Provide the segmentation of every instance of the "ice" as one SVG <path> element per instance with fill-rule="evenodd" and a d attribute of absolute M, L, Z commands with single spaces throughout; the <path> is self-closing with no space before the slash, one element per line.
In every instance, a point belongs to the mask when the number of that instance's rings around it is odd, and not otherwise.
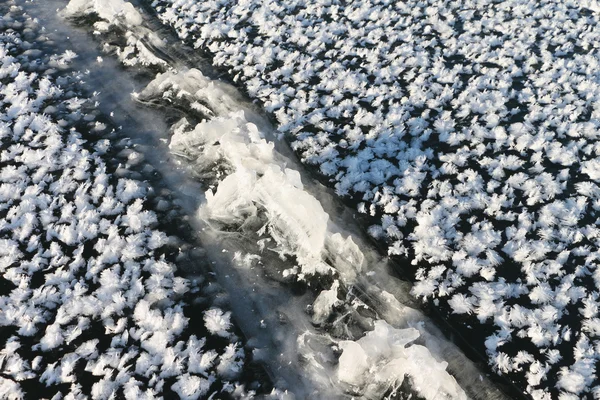
<path fill-rule="evenodd" d="M 155 78 L 138 94 L 138 98 L 141 100 L 165 97 L 170 97 L 174 100 L 185 101 L 189 102 L 189 106 L 194 110 L 203 113 L 205 117 L 224 116 L 231 112 L 239 111 L 239 103 L 237 100 L 239 97 L 233 88 L 219 81 L 214 80 L 207 77 L 199 70 L 195 68 L 184 68 L 180 70 L 174 70 L 157 74 Z"/>
<path fill-rule="evenodd" d="M 201 218 L 228 226 L 252 227 L 257 231 L 267 232 L 277 245 L 270 249 L 277 252 L 283 257 L 290 255 L 296 256 L 304 274 L 324 273 L 329 269 L 322 260 L 326 238 L 328 216 L 315 198 L 304 191 L 299 174 L 287 168 L 274 154 L 274 144 L 266 141 L 255 125 L 247 121 L 243 111 L 235 111 L 199 123 L 192 129 L 185 130 L 186 125 L 182 123 L 171 138 L 170 147 L 174 153 L 192 156 L 197 171 L 210 174 L 216 163 L 222 163 L 231 173 L 221 178 L 215 191 L 206 191 L 206 203 L 199 211 Z M 177 75 L 171 75 L 172 81 L 163 74 L 149 85 L 150 90 L 140 93 L 144 97 L 150 97 L 159 88 L 177 84 L 179 88 L 188 86 L 187 79 L 181 81 Z M 200 92 L 203 98 L 219 98 L 210 94 L 212 86 L 205 84 Z M 185 74 L 195 83 L 203 76 L 199 72 Z"/>
<path fill-rule="evenodd" d="M 598 111 L 593 105 L 600 94 L 597 77 L 598 56 L 590 45 L 599 39 L 597 0 L 575 2 L 514 0 L 500 2 L 456 1 L 434 2 L 367 2 L 327 5 L 299 0 L 281 4 L 271 0 L 224 4 L 220 1 L 156 0 L 152 3 L 162 19 L 171 25 L 186 42 L 211 54 L 212 62 L 238 83 L 277 120 L 277 129 L 289 139 L 303 162 L 320 171 L 340 195 L 358 200 L 358 211 L 378 219 L 368 231 L 392 255 L 417 265 L 413 294 L 447 311 L 458 329 L 473 335 L 510 337 L 497 347 L 514 359 L 516 348 L 532 348 L 532 380 L 526 377 L 527 366 L 505 372 L 518 375 L 524 391 L 536 398 L 579 395 L 569 391 L 578 385 L 555 388 L 561 370 L 556 366 L 544 367 L 547 352 L 559 349 L 574 356 L 579 350 L 567 347 L 557 331 L 577 331 L 582 325 L 594 330 L 593 318 L 578 313 L 584 293 L 597 291 L 598 229 L 596 225 L 599 181 Z M 557 319 L 539 321 L 536 316 L 548 305 L 556 309 Z M 498 352 L 487 353 L 490 366 L 508 365 Z M 566 249 L 572 254 L 562 263 L 555 262 Z M 582 392 L 590 396 L 599 390 L 586 385 Z M 521 317 L 506 321 L 504 313 Z M 489 35 L 501 25 L 501 35 Z M 541 22 L 537 25 L 527 23 L 531 17 Z"/>
<path fill-rule="evenodd" d="M 368 370 L 370 365 L 367 354 L 359 343 L 351 341 L 347 341 L 339 343 L 339 346 L 342 350 L 342 354 L 338 361 L 338 371 L 337 375 L 339 380 L 346 383 L 355 385 L 365 378 L 365 374 Z"/>
<path fill-rule="evenodd" d="M 466 399 L 466 396 L 453 377 L 446 373 L 447 362 L 437 362 L 426 347 L 414 344 L 406 346 L 420 336 L 419 331 L 413 328 L 401 329 L 396 329 L 383 320 L 377 320 L 374 324 L 374 329 L 357 341 L 343 341 L 338 344 L 342 350 L 337 369 L 337 377 L 341 382 L 362 389 L 363 397 L 371 399 L 380 399 L 387 393 L 396 391 L 400 386 L 405 378 L 410 378 L 413 386 L 422 396 L 428 399 Z"/>
<path fill-rule="evenodd" d="M 121 18 L 123 18 L 128 26 L 137 26 L 141 25 L 143 18 L 135 7 L 129 2 L 122 0 L 93 0 L 89 1 L 83 0 L 71 0 L 64 10 L 67 16 L 72 16 L 87 15 L 95 13 L 102 19 L 108 21 L 115 21 Z"/>
<path fill-rule="evenodd" d="M 314 301 L 312 306 L 313 310 L 313 314 L 312 319 L 315 324 L 322 324 L 329 316 L 332 312 L 333 308 L 341 304 L 341 302 L 338 298 L 339 281 L 336 280 L 333 284 L 330 289 L 321 291 L 321 292 Z"/>
<path fill-rule="evenodd" d="M 353 314 L 352 307 L 368 307 L 356 300 L 351 307 L 342 296 L 341 288 L 356 283 L 368 261 L 353 238 L 339 233 L 320 203 L 306 188 L 298 171 L 288 167 L 292 163 L 279 153 L 257 126 L 248 121 L 244 112 L 221 107 L 231 101 L 223 88 L 216 88 L 217 95 L 209 93 L 213 87 L 201 81 L 206 79 L 198 72 L 189 71 L 184 74 L 166 73 L 159 75 L 137 98 L 143 102 L 153 103 L 164 97 L 187 104 L 202 101 L 210 111 L 203 114 L 209 118 L 192 126 L 185 118 L 175 124 L 169 147 L 192 172 L 213 186 L 205 194 L 206 201 L 199 209 L 198 216 L 208 224 L 218 237 L 231 237 L 232 232 L 259 242 L 252 253 L 235 252 L 232 261 L 246 270 L 261 266 L 266 260 L 264 251 L 275 251 L 285 263 L 289 256 L 297 266 L 279 272 L 285 277 L 295 276 L 301 280 L 311 277 L 334 275 L 340 278 L 318 292 L 311 305 L 311 323 L 324 327 L 337 312 Z M 465 398 L 465 394 L 446 370 L 447 364 L 437 361 L 425 347 L 418 345 L 405 346 L 419 337 L 419 332 L 414 328 L 396 329 L 383 320 L 376 320 L 373 330 L 357 341 L 341 341 L 338 346 L 343 350 L 334 371 L 326 361 L 332 345 L 326 338 L 322 345 L 304 345 L 302 338 L 315 337 L 299 335 L 303 357 L 311 361 L 309 371 L 315 381 L 324 383 L 323 391 L 328 386 L 318 374 L 336 377 L 342 387 L 351 387 L 368 398 L 380 398 L 387 390 L 395 391 L 408 375 L 415 390 L 426 398 Z M 222 331 L 216 311 L 211 316 L 209 327 L 216 334 Z M 422 369 L 429 375 L 436 373 L 437 385 L 432 386 L 420 376 Z M 377 371 L 375 381 L 370 380 L 373 371 Z"/>
<path fill-rule="evenodd" d="M 84 31 L 66 29 L 50 3 L 27 2 L 26 6 L 38 11 L 40 19 L 55 21 L 45 30 L 12 1 L 0 4 L 0 75 L 0 104 L 3 111 L 0 149 L 3 166 L 0 176 L 1 217 L 0 222 L 0 267 L 3 290 L 0 296 L 0 328 L 6 334 L 0 348 L 0 398 L 110 398 L 122 392 L 126 398 L 152 398 L 168 396 L 167 382 L 174 386 L 176 376 L 186 376 L 174 387 L 189 397 L 201 397 L 210 389 L 243 395 L 251 394 L 236 382 L 246 365 L 241 339 L 227 331 L 234 326 L 227 311 L 208 319 L 204 331 L 225 337 L 199 344 L 192 339 L 189 318 L 190 301 L 186 296 L 192 283 L 182 276 L 175 263 L 182 247 L 192 247 L 187 239 L 169 235 L 157 228 L 165 226 L 151 205 L 157 190 L 148 181 L 111 175 L 116 169 L 131 177 L 133 171 L 112 165 L 114 153 L 126 160 L 130 167 L 144 163 L 142 155 L 132 150 L 107 154 L 111 145 L 120 146 L 129 141 L 109 141 L 124 136 L 93 99 L 85 96 L 92 90 L 83 82 L 90 74 L 77 72 L 73 65 L 86 62 L 67 46 L 79 41 L 58 43 L 55 38 L 66 31 L 80 37 L 88 37 Z M 100 18 L 114 18 L 129 26 L 142 24 L 141 16 L 128 1 L 84 2 L 72 1 L 67 11 L 76 14 L 98 13 Z M 205 304 L 194 304 L 197 322 L 202 326 L 202 316 L 217 295 L 195 281 L 194 291 L 204 296 Z M 86 58 L 94 60 L 97 55 L 93 46 L 83 49 Z M 120 92 L 112 92 L 112 96 L 130 97 Z M 175 214 L 174 220 L 183 222 L 182 215 Z"/>
<path fill-rule="evenodd" d="M 239 107 L 231 98 L 227 87 L 211 82 L 198 71 L 193 69 L 183 73 L 165 73 L 159 75 L 138 97 L 144 101 L 155 98 L 166 90 L 174 90 L 173 98 L 190 97 L 189 102 L 202 101 L 216 117 L 201 122 L 191 129 L 186 121 L 178 123 L 170 142 L 170 148 L 174 153 L 187 158 L 192 157 L 195 173 L 219 179 L 217 189 L 206 191 L 206 203 L 199 211 L 201 218 L 228 226 L 239 226 L 245 229 L 251 228 L 256 232 L 268 234 L 277 246 L 268 249 L 278 252 L 281 256 L 292 255 L 298 259 L 302 276 L 328 272 L 331 268 L 322 261 L 326 252 L 343 254 L 346 247 L 349 251 L 343 256 L 337 255 L 341 271 L 351 277 L 361 265 L 360 252 L 352 251 L 352 239 L 327 235 L 328 216 L 316 199 L 304 191 L 299 173 L 286 167 L 286 162 L 274 153 L 274 145 L 264 139 L 255 124 L 248 122 L 243 111 L 230 111 L 234 106 Z M 218 164 L 226 176 L 213 172 Z"/>
<path fill-rule="evenodd" d="M 227 224 L 235 223 L 240 225 L 262 223 L 258 228 L 268 232 L 278 246 L 270 248 L 283 256 L 290 255 L 296 256 L 303 272 L 311 275 L 317 272 L 326 272 L 327 268 L 320 259 L 325 243 L 325 237 L 328 218 L 317 201 L 307 193 L 295 186 L 296 182 L 279 168 L 265 169 L 263 176 L 258 176 L 256 171 L 239 170 L 225 178 L 219 185 L 217 190 L 214 194 L 210 191 L 206 193 L 207 203 L 200 211 L 201 217 Z M 265 220 L 260 219 L 260 211 L 265 213 Z"/>
<path fill-rule="evenodd" d="M 333 259 L 332 263 L 336 266 L 336 270 L 340 273 L 346 282 L 354 282 L 358 274 L 362 272 L 364 267 L 366 258 L 351 236 L 344 237 L 339 233 L 333 233 L 332 235 L 328 235 L 326 242 L 326 247 L 330 257 Z"/>
<path fill-rule="evenodd" d="M 138 65 L 147 66 L 151 65 L 163 68 L 167 68 L 167 62 L 157 55 L 151 48 L 162 48 L 164 44 L 155 33 L 143 26 L 144 17 L 130 2 L 123 0 L 94 0 L 90 1 L 80 0 L 70 0 L 66 7 L 61 11 L 64 16 L 70 18 L 96 16 L 101 20 L 94 23 L 95 35 L 107 35 L 116 30 L 121 31 L 115 41 L 125 43 L 117 44 L 106 44 L 105 49 L 115 51 L 121 61 L 128 66 Z"/>
<path fill-rule="evenodd" d="M 236 112 L 239 108 L 227 93 L 226 85 L 210 81 L 196 71 L 184 69 L 185 72 L 169 72 L 161 76 L 137 97 L 140 102 L 152 105 L 158 103 L 157 99 L 173 104 L 187 119 L 174 126 L 171 149 L 191 172 L 201 179 L 209 189 L 206 195 L 207 202 L 198 213 L 220 238 L 241 237 L 239 253 L 253 255 L 239 263 L 251 275 L 260 275 L 258 269 L 273 250 L 280 255 L 279 263 L 281 269 L 295 265 L 282 273 L 301 278 L 315 274 L 316 288 L 307 297 L 312 305 L 309 319 L 300 311 L 307 307 L 294 306 L 296 312 L 286 309 L 294 327 L 289 336 L 295 337 L 305 323 L 315 322 L 315 329 L 327 336 L 357 335 L 358 327 L 346 325 L 346 317 L 360 319 L 360 330 L 368 329 L 371 320 L 351 311 L 365 308 L 378 313 L 380 309 L 373 310 L 356 296 L 355 291 L 363 289 L 352 284 L 365 281 L 359 272 L 367 270 L 369 279 L 375 274 L 357 242 L 346 233 L 341 234 L 332 225 L 322 205 L 305 189 L 312 184 L 301 176 L 297 166 L 273 152 L 274 144 L 263 138 L 263 128 L 249 123 L 247 115 Z M 199 356 L 202 365 L 217 365 L 217 372 L 224 376 L 233 376 L 239 371 L 235 348 L 221 356 L 210 351 Z M 134 233 L 144 221 L 135 205 L 136 190 L 131 190 L 132 198 L 119 199 L 128 204 L 125 225 Z M 161 304 L 168 291 L 162 288 L 161 280 L 153 275 L 146 286 L 148 302 Z M 148 338 L 145 349 L 153 353 L 165 343 L 165 333 L 152 335 L 143 329 L 132 332 L 132 336 Z M 383 182 L 391 176 L 381 171 L 394 168 L 380 160 L 364 176 L 372 182 Z M 323 353 L 310 354 L 315 359 L 321 359 L 320 367 L 327 369 L 322 380 L 337 376 L 331 369 L 337 363 L 334 358 L 323 361 L 332 349 L 326 349 Z M 411 195 L 417 193 L 422 180 L 421 172 L 411 170 L 404 179 Z M 397 239 L 403 236 L 391 218 L 378 228 L 381 233 Z M 162 332 L 160 317 L 149 313 L 139 321 Z M 374 113 L 362 113 L 356 117 L 356 124 L 366 127 L 378 120 Z M 273 337 L 282 336 L 285 329 L 272 323 L 274 318 L 264 323 L 260 322 L 261 329 L 273 331 Z M 139 371 L 156 369 L 149 356 L 140 355 Z M 398 379 L 397 375 L 375 387 L 357 389 L 374 394 Z M 385 200 L 386 210 L 415 209 L 398 202 Z M 123 244 L 117 234 L 113 234 L 114 245 L 111 257 L 118 257 Z M 216 334 L 222 331 L 222 319 L 215 318 L 208 324 Z M 168 354 L 164 358 L 165 371 L 170 374 L 177 369 Z M 267 300 L 257 304 L 272 311 L 281 304 Z M 180 189 L 186 196 L 202 198 L 193 187 Z M 245 248 L 248 240 L 258 239 L 263 246 Z M 190 387 L 189 393 L 194 393 L 196 385 L 190 380 L 177 388 Z M 127 261 L 137 256 L 136 246 L 130 246 Z M 361 154 L 361 163 L 373 157 L 373 152 L 368 151 Z M 360 84 L 348 78 L 347 87 L 354 89 L 360 88 Z M 115 331 L 119 331 L 119 322 L 111 321 L 106 326 Z M 330 279 L 320 279 L 319 274 L 334 275 L 333 286 Z M 425 358 L 413 344 L 415 359 Z M 331 162 L 322 171 L 335 171 L 335 163 Z M 316 124 L 320 117 L 316 114 L 309 120 Z M 390 199 L 390 192 L 376 195 Z M 371 205 L 368 211 L 375 215 L 375 207 Z M 254 286 L 251 290 L 259 292 L 264 289 Z M 316 215 L 316 221 L 312 221 L 307 215 Z M 306 99 L 300 99 L 299 103 L 307 104 Z M 128 388 L 135 392 L 133 382 Z M 377 288 L 378 282 L 370 281 Z M 361 187 L 369 186 L 364 181 Z M 407 326 L 401 323 L 394 326 Z"/>

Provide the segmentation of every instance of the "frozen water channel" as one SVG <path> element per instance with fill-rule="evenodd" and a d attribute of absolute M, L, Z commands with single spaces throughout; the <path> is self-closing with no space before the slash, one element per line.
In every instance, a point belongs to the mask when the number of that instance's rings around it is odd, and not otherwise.
<path fill-rule="evenodd" d="M 219 80 L 209 63 L 176 41 L 175 37 L 137 3 L 130 6 L 125 1 L 88 1 L 84 7 L 73 1 L 72 18 L 64 18 L 65 0 L 25 1 L 22 6 L 44 26 L 48 35 L 55 39 L 58 53 L 69 49 L 78 54 L 73 67 L 86 72 L 86 82 L 96 94 L 99 112 L 110 117 L 131 140 L 120 142 L 125 149 L 146 160 L 163 177 L 159 185 L 173 194 L 174 202 L 184 210 L 197 236 L 199 251 L 206 251 L 212 264 L 210 270 L 227 293 L 234 318 L 253 347 L 255 359 L 263 361 L 276 386 L 299 398 L 379 398 L 413 394 L 430 399 L 453 398 L 500 399 L 507 398 L 475 363 L 471 362 L 416 306 L 409 294 L 410 285 L 394 276 L 389 265 L 363 236 L 352 214 L 326 189 L 306 173 L 284 141 L 277 140 L 274 128 L 260 110 L 233 87 Z M 127 66 L 113 52 L 102 52 L 103 46 L 128 47 L 115 42 L 111 28 L 93 35 L 97 23 L 116 14 L 124 21 L 118 27 L 146 45 L 140 56 L 159 60 L 156 64 Z M 187 267 L 189 277 L 208 272 L 205 268 Z M 148 32 L 160 41 L 149 39 Z M 100 14 L 95 7 L 105 7 Z"/>

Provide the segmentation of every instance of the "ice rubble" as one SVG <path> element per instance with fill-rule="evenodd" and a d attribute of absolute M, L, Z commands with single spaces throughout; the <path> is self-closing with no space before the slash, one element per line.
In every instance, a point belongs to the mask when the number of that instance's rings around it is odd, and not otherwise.
<path fill-rule="evenodd" d="M 465 395 L 452 380 L 444 379 L 447 363 L 437 361 L 426 347 L 415 344 L 405 347 L 420 336 L 419 330 L 413 328 L 403 329 L 395 329 L 383 320 L 379 320 L 374 323 L 374 329 L 357 341 L 343 341 L 339 343 L 342 353 L 339 360 L 338 377 L 340 381 L 353 386 L 358 385 L 365 385 L 365 398 L 382 398 L 391 382 L 393 389 L 400 387 L 405 377 L 410 377 L 412 385 L 420 395 L 427 399 L 466 399 Z"/>
<path fill-rule="evenodd" d="M 600 39 L 598 1 L 519 0 L 499 1 L 417 1 L 393 2 L 377 0 L 346 4 L 324 1 L 240 1 L 152 0 L 153 8 L 189 43 L 212 54 L 214 64 L 222 68 L 277 118 L 280 130 L 290 135 L 303 161 L 317 166 L 341 195 L 358 202 L 358 210 L 381 221 L 369 229 L 373 236 L 388 243 L 389 253 L 415 262 L 415 295 L 436 303 L 465 335 L 486 334 L 489 346 L 479 343 L 478 350 L 487 352 L 489 364 L 536 398 L 592 395 L 598 391 L 594 364 L 600 356 L 598 350 L 580 351 L 577 342 L 589 340 L 595 343 L 598 294 L 599 233 L 597 223 L 600 194 L 598 175 L 598 62 L 595 44 Z M 579 375 L 568 372 L 589 364 L 584 383 L 565 384 L 571 378 L 580 383 Z M 565 357 L 561 362 L 549 355 L 557 352 Z"/>
<path fill-rule="evenodd" d="M 97 123 L 92 101 L 85 97 L 83 76 L 69 70 L 68 64 L 76 55 L 71 50 L 61 55 L 45 54 L 51 43 L 32 19 L 11 1 L 0 5 L 0 117 L 0 335 L 2 339 L 0 354 L 0 397 L 9 399 L 32 398 L 109 399 L 119 395 L 129 399 L 151 399 L 178 393 L 184 398 L 195 399 L 226 393 L 242 396 L 252 396 L 237 381 L 245 361 L 245 354 L 226 313 L 214 308 L 207 311 L 206 337 L 199 337 L 190 330 L 188 292 L 201 290 L 203 286 L 182 278 L 168 253 L 174 239 L 157 229 L 157 217 L 145 197 L 149 189 L 147 183 L 111 174 L 105 158 L 111 143 L 102 137 L 102 124 Z M 225 346 L 217 337 L 227 337 Z"/>
<path fill-rule="evenodd" d="M 347 300 L 338 298 L 341 285 L 352 286 L 365 264 L 364 256 L 350 236 L 345 238 L 339 232 L 333 232 L 327 215 L 318 201 L 304 189 L 299 173 L 287 167 L 287 160 L 274 150 L 274 144 L 266 139 L 256 125 L 247 121 L 243 111 L 229 111 L 221 106 L 228 97 L 218 95 L 224 89 L 208 85 L 201 72 L 193 69 L 185 72 L 167 72 L 159 75 L 137 97 L 142 103 L 152 103 L 161 98 L 171 103 L 185 99 L 183 104 L 201 102 L 215 116 L 192 125 L 185 119 L 174 125 L 169 149 L 192 165 L 191 170 L 213 186 L 206 194 L 206 203 L 199 209 L 199 216 L 219 231 L 233 231 L 259 239 L 258 249 L 262 254 L 265 250 L 276 252 L 283 259 L 291 257 L 297 265 L 279 272 L 283 277 L 302 281 L 317 277 L 313 284 L 326 276 L 334 276 L 333 283 L 319 291 L 312 305 L 312 322 L 317 325 L 324 325 L 338 307 L 348 307 Z M 395 391 L 407 376 L 420 396 L 430 399 L 462 399 L 467 397 L 453 377 L 446 372 L 447 364 L 434 358 L 426 347 L 414 344 L 406 346 L 421 335 L 415 328 L 396 329 L 383 320 L 374 320 L 371 325 L 374 329 L 358 340 L 333 340 L 330 344 L 342 350 L 337 366 L 335 378 L 341 390 L 358 393 L 365 398 L 376 399 Z M 259 254 L 247 260 L 237 253 L 234 257 L 242 267 L 262 258 Z M 316 373 L 322 374 L 326 364 L 318 363 Z M 310 351 L 305 356 L 316 361 L 315 352 Z M 424 380 L 435 376 L 436 385 Z M 356 356 L 363 361 L 358 366 Z"/>
<path fill-rule="evenodd" d="M 129 66 L 140 64 L 144 66 L 154 66 L 164 70 L 169 63 L 156 55 L 155 48 L 161 48 L 164 44 L 155 33 L 142 25 L 143 16 L 130 2 L 122 0 L 71 0 L 61 12 L 66 18 L 74 18 L 95 17 L 100 20 L 94 23 L 95 34 L 105 36 L 110 33 L 114 33 L 116 42 L 126 41 L 121 45 L 109 44 L 105 42 L 105 51 L 114 51 L 122 62 Z"/>
<path fill-rule="evenodd" d="M 136 8 L 129 2 L 121 0 L 93 0 L 89 1 L 79 0 L 71 0 L 64 9 L 65 15 L 70 16 L 80 16 L 89 15 L 95 13 L 103 22 L 94 24 L 96 28 L 104 27 L 108 24 L 116 24 L 120 18 L 124 19 L 124 24 L 129 27 L 137 27 L 141 25 L 143 21 L 142 17 Z M 105 31 L 107 29 L 101 29 Z"/>
<path fill-rule="evenodd" d="M 215 191 L 209 190 L 206 194 L 206 204 L 198 211 L 203 219 L 238 228 L 248 226 L 261 234 L 266 232 L 276 245 L 270 249 L 277 252 L 283 257 L 289 255 L 297 257 L 301 275 L 329 274 L 332 268 L 322 261 L 322 253 L 325 247 L 328 217 L 317 200 L 303 190 L 302 183 L 298 172 L 285 167 L 284 161 L 276 160 L 273 143 L 267 142 L 254 124 L 247 122 L 243 111 L 228 112 L 221 107 L 222 99 L 212 85 L 202 83 L 199 90 L 194 90 L 187 102 L 200 99 L 218 116 L 191 127 L 183 120 L 179 123 L 171 139 L 170 148 L 174 153 L 192 157 L 196 173 L 211 174 L 218 163 L 224 164 L 228 174 L 217 174 L 214 178 L 218 184 Z M 193 69 L 183 73 L 170 72 L 162 74 L 138 95 L 143 102 L 148 99 L 170 95 L 177 98 L 182 98 L 189 93 L 181 81 L 201 82 L 202 76 L 200 71 Z M 353 268 L 360 270 L 361 264 Z"/>

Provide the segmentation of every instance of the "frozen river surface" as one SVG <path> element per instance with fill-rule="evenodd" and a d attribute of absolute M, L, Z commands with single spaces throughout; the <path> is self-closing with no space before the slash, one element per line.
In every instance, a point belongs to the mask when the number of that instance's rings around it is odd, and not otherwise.
<path fill-rule="evenodd" d="M 307 171 L 264 111 L 211 67 L 211 60 L 179 41 L 170 27 L 164 26 L 148 3 L 121 0 L 89 1 L 35 0 L 2 4 L 1 52 L 0 179 L 0 245 L 2 280 L 1 338 L 5 341 L 0 357 L 0 397 L 13 398 L 228 398 L 348 398 L 505 399 L 517 394 L 508 381 L 491 382 L 486 369 L 470 360 L 421 310 L 411 292 L 412 285 L 396 276 L 395 268 L 364 233 L 364 221 Z"/>

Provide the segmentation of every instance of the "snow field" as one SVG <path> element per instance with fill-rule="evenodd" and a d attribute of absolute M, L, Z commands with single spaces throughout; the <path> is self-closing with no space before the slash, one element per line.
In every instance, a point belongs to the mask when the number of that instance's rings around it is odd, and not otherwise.
<path fill-rule="evenodd" d="M 161 231 L 160 215 L 149 208 L 150 187 L 143 181 L 117 176 L 106 160 L 111 144 L 104 136 L 111 128 L 94 110 L 94 103 L 87 97 L 82 75 L 69 70 L 69 62 L 78 55 L 70 51 L 60 54 L 51 54 L 53 44 L 42 33 L 36 21 L 25 15 L 22 9 L 10 2 L 0 6 L 0 197 L 0 398 L 106 399 L 118 397 L 130 399 L 170 398 L 176 394 L 185 399 L 198 399 L 210 396 L 250 398 L 254 392 L 244 387 L 246 356 L 242 340 L 237 336 L 228 312 L 210 303 L 209 280 L 189 281 L 181 276 L 174 262 L 180 240 Z M 190 301 L 200 295 L 206 298 L 204 303 Z"/>
<path fill-rule="evenodd" d="M 597 226 L 600 190 L 597 101 L 600 91 L 597 73 L 598 3 L 547 0 L 390 2 L 377 0 L 344 5 L 329 1 L 312 2 L 155 0 L 151 3 L 164 21 L 174 27 L 182 39 L 211 54 L 215 65 L 222 68 L 277 118 L 280 131 L 290 136 L 302 160 L 328 177 L 340 196 L 348 197 L 377 222 L 368 229 L 374 237 L 388 244 L 389 254 L 411 261 L 414 267 L 414 295 L 437 305 L 465 335 L 482 338 L 477 346 L 496 373 L 508 377 L 535 399 L 600 397 L 596 366 L 598 358 L 598 258 L 599 232 Z"/>

